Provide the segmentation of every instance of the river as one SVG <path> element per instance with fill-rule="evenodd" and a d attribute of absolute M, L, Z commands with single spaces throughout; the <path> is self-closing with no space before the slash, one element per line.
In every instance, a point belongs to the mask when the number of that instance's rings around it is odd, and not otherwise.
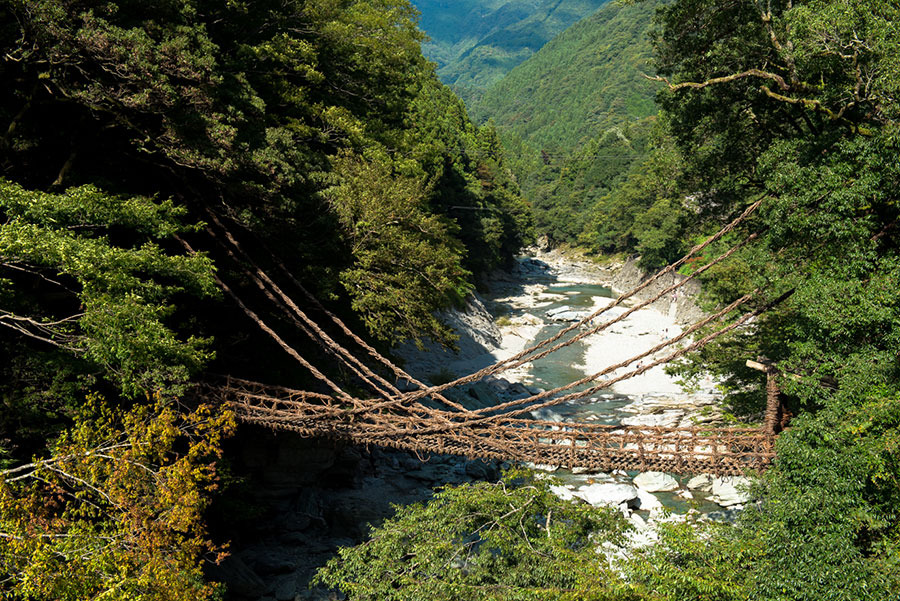
<path fill-rule="evenodd" d="M 369 537 L 369 527 L 392 515 L 395 507 L 427 499 L 436 487 L 480 480 L 497 481 L 500 465 L 450 456 L 420 456 L 405 452 L 337 445 L 330 441 L 305 439 L 290 433 L 248 429 L 234 443 L 235 474 L 245 479 L 246 497 L 236 499 L 246 508 L 228 515 L 232 554 L 214 575 L 229 584 L 229 599 L 250 601 L 329 598 L 327 591 L 307 588 L 315 570 L 336 554 L 338 547 L 356 544 Z M 471 299 L 468 311 L 451 311 L 445 317 L 460 333 L 459 352 L 451 353 L 433 346 L 423 352 L 412 347 L 399 350 L 409 371 L 424 381 L 463 375 L 511 356 L 534 343 L 552 336 L 569 323 L 553 320 L 589 313 L 610 302 L 616 287 L 631 287 L 617 282 L 623 270 L 602 269 L 589 262 L 551 254 L 521 258 L 515 271 L 498 275 L 480 299 Z M 538 361 L 504 372 L 501 378 L 458 390 L 459 397 L 484 406 L 504 399 L 504 387 L 520 388 L 519 394 L 561 386 L 646 349 L 680 332 L 679 319 L 688 299 L 666 299 L 657 310 L 641 310 L 607 330 L 566 347 Z M 718 395 L 711 380 L 687 392 L 659 366 L 635 378 L 618 383 L 604 393 L 542 411 L 537 417 L 550 420 L 643 425 L 684 425 L 715 420 Z M 691 511 L 724 520 L 734 514 L 709 500 L 709 493 L 688 485 L 688 476 L 676 476 L 676 489 L 666 492 L 639 490 L 639 496 L 619 506 L 634 526 L 634 545 L 652 544 L 655 538 L 654 522 L 683 519 Z M 575 473 L 552 466 L 535 466 L 560 479 L 554 490 L 562 497 L 585 495 L 586 490 L 633 483 L 636 473 Z M 615 307 L 601 319 L 625 310 Z M 740 499 L 723 503 L 737 508 Z"/>
<path fill-rule="evenodd" d="M 489 354 L 496 359 L 503 359 L 526 347 L 551 337 L 574 321 L 610 303 L 617 293 L 605 280 L 611 279 L 608 274 L 583 262 L 574 271 L 566 260 L 551 255 L 542 258 L 522 257 L 511 281 L 497 281 L 487 295 L 486 305 L 496 316 L 503 342 Z M 706 379 L 687 391 L 661 365 L 640 376 L 615 384 L 606 392 L 541 411 L 535 417 L 554 420 L 614 424 L 682 426 L 714 421 L 720 418 L 718 407 L 719 394 L 712 380 Z M 537 390 L 557 388 L 642 352 L 683 331 L 672 304 L 665 304 L 658 310 L 652 306 L 638 311 L 607 330 L 587 337 L 523 367 L 506 376 Z M 722 507 L 709 500 L 710 492 L 686 488 L 690 475 L 673 475 L 680 485 L 677 491 L 652 493 L 670 511 L 679 515 L 691 510 L 720 517 Z M 598 479 L 596 474 L 576 474 L 560 469 L 553 474 L 574 490 Z M 637 472 L 609 475 L 609 481 L 630 482 Z M 597 321 L 606 321 L 626 311 L 618 307 L 603 313 Z M 622 368 L 611 375 L 617 375 L 632 368 Z M 644 518 L 649 513 L 636 509 Z M 584 384 L 582 390 L 593 384 Z"/>

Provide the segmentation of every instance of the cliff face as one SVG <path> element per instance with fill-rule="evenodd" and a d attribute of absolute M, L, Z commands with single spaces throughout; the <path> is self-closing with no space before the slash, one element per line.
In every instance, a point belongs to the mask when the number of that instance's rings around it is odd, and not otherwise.
<path fill-rule="evenodd" d="M 705 315 L 696 302 L 702 290 L 700 283 L 696 279 L 686 283 L 674 293 L 665 295 L 654 304 L 654 308 L 673 317 L 681 323 L 688 323 L 702 319 Z M 612 289 L 617 293 L 627 291 L 637 286 L 652 276 L 638 267 L 636 258 L 627 260 L 614 274 L 609 283 Z M 637 301 L 643 301 L 656 295 L 664 289 L 679 281 L 685 280 L 686 276 L 673 273 L 662 277 L 634 296 Z"/>
<path fill-rule="evenodd" d="M 422 350 L 411 343 L 403 343 L 394 349 L 394 353 L 403 360 L 405 369 L 417 377 L 433 380 L 437 376 L 462 375 L 469 369 L 473 367 L 477 369 L 494 362 L 489 352 L 496 350 L 502 344 L 502 336 L 492 316 L 477 293 L 473 293 L 466 300 L 466 306 L 462 309 L 449 309 L 439 313 L 440 320 L 449 325 L 460 338 L 456 341 L 457 350 L 449 350 L 434 342 L 426 341 Z"/>

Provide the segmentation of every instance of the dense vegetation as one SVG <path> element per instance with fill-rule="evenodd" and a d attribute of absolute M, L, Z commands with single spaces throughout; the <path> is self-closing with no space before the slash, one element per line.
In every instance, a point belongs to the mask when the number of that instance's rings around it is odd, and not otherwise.
<path fill-rule="evenodd" d="M 900 236 L 898 232 L 900 176 L 900 3 L 820 0 L 786 2 L 679 0 L 659 9 L 653 40 L 661 113 L 651 135 L 646 158 L 632 167 L 625 182 L 595 204 L 593 232 L 601 244 L 645 253 L 648 265 L 663 264 L 704 233 L 713 231 L 759 198 L 764 202 L 749 223 L 688 267 L 693 268 L 753 232 L 759 237 L 727 262 L 704 275 L 706 301 L 712 306 L 755 291 L 760 303 L 782 296 L 786 298 L 747 327 L 709 346 L 677 368 L 687 379 L 709 371 L 727 379 L 727 402 L 736 419 L 757 420 L 761 409 L 760 376 L 744 367 L 745 359 L 762 356 L 773 362 L 794 420 L 778 440 L 778 460 L 756 483 L 757 503 L 746 507 L 736 525 L 709 527 L 690 524 L 666 528 L 659 543 L 621 563 L 617 578 L 601 591 L 554 583 L 550 598 L 590 599 L 821 600 L 854 601 L 896 599 L 900 594 L 900 294 Z M 513 571 L 524 566 L 521 547 L 548 535 L 525 530 L 513 548 L 486 540 L 492 562 L 508 560 Z M 530 586 L 543 575 L 538 571 L 521 578 L 521 590 L 486 581 L 487 596 L 506 599 L 544 598 Z M 378 545 L 347 553 L 324 574 L 335 584 L 351 573 L 359 583 L 360 553 L 383 553 Z M 419 542 L 413 533 L 389 549 L 400 561 Z M 468 552 L 472 539 L 453 535 L 448 555 Z M 532 529 L 550 518 L 551 508 L 522 520 Z M 373 532 L 373 541 L 396 535 L 402 521 Z M 432 590 L 435 598 L 477 598 L 476 594 Z M 475 505 L 454 510 L 475 517 L 482 509 Z M 402 518 L 413 522 L 425 509 Z"/>
<path fill-rule="evenodd" d="M 474 287 L 480 274 L 504 264 L 529 236 L 530 217 L 506 168 L 494 130 L 472 125 L 462 104 L 438 79 L 421 54 L 413 9 L 405 0 L 211 2 L 200 0 L 152 3 L 75 0 L 4 0 L 0 6 L 0 121 L 0 457 L 0 595 L 5 599 L 196 599 L 214 597 L 216 586 L 203 580 L 202 563 L 220 552 L 207 531 L 204 514 L 217 481 L 222 438 L 234 430 L 230 414 L 191 398 L 191 384 L 208 371 L 263 376 L 282 383 L 304 383 L 298 370 L 284 370 L 277 349 L 240 325 L 240 313 L 223 299 L 217 277 L 270 319 L 261 302 L 203 228 L 214 214 L 227 224 L 262 265 L 286 264 L 297 279 L 384 344 L 425 337 L 451 342 L 447 329 L 433 317 L 435 310 L 459 301 Z"/>
<path fill-rule="evenodd" d="M 437 62 L 439 77 L 467 102 L 475 100 L 487 89 L 517 65 L 529 58 L 545 44 L 574 23 L 591 14 L 609 0 L 457 0 L 450 2 L 439 0 L 417 0 L 413 2 L 421 12 L 421 26 L 430 39 L 422 46 L 427 57 Z"/>
<path fill-rule="evenodd" d="M 564 31 L 487 91 L 481 99 L 470 103 L 475 117 L 494 122 L 504 142 L 523 194 L 534 207 L 537 229 L 557 242 L 589 244 L 597 250 L 619 250 L 598 244 L 591 221 L 591 212 L 607 194 L 618 188 L 633 165 L 643 160 L 654 126 L 656 86 L 644 76 L 653 71 L 648 31 L 657 1 L 625 6 L 613 2 Z"/>
<path fill-rule="evenodd" d="M 223 438 L 235 430 L 232 415 L 189 396 L 192 383 L 209 371 L 265 376 L 287 385 L 303 377 L 282 367 L 276 348 L 235 326 L 241 315 L 224 300 L 217 278 L 253 302 L 251 287 L 206 234 L 203 222 L 215 215 L 229 224 L 258 263 L 288 265 L 295 277 L 382 343 L 427 336 L 450 339 L 432 312 L 457 301 L 475 285 L 477 275 L 503 264 L 529 236 L 530 218 L 504 159 L 496 127 L 477 128 L 421 55 L 413 8 L 404 0 L 172 1 L 4 0 L 0 14 L 0 116 L 5 124 L 0 146 L 0 596 L 12 599 L 215 599 L 219 587 L 205 580 L 202 565 L 223 553 L 208 531 L 205 512 L 218 481 Z M 757 499 L 734 526 L 667 528 L 658 544 L 609 569 L 595 546 L 621 544 L 625 525 L 614 515 L 560 501 L 541 482 L 516 473 L 502 483 L 447 490 L 433 503 L 403 510 L 361 547 L 345 551 L 320 577 L 357 598 L 878 600 L 900 597 L 900 201 L 900 24 L 898 2 L 675 0 L 657 13 L 653 41 L 661 114 L 645 121 L 652 108 L 631 84 L 648 85 L 617 66 L 644 61 L 640 45 L 618 54 L 606 84 L 623 102 L 595 106 L 602 128 L 549 127 L 528 134 L 565 146 L 578 173 L 558 168 L 529 186 L 547 188 L 542 224 L 584 220 L 558 237 L 642 253 L 647 266 L 662 264 L 757 200 L 764 200 L 755 217 L 708 252 L 710 256 L 754 231 L 759 238 L 704 277 L 707 303 L 716 304 L 756 291 L 759 304 L 786 297 L 762 317 L 677 367 L 687 379 L 711 371 L 725 378 L 733 417 L 753 422 L 760 410 L 759 375 L 742 367 L 746 358 L 764 356 L 775 364 L 795 421 L 778 440 L 778 461 L 757 483 Z M 627 43 L 641 37 L 655 3 L 610 7 L 589 23 Z M 611 56 L 562 39 L 562 48 L 586 61 Z"/>
<path fill-rule="evenodd" d="M 526 473 L 510 472 L 499 483 L 483 483 L 447 488 L 427 503 L 400 508 L 397 515 L 380 527 L 369 541 L 357 547 L 345 549 L 318 574 L 320 582 L 347 592 L 352 599 L 395 601 L 421 599 L 523 599 L 558 600 L 579 598 L 617 599 L 624 588 L 609 567 L 598 560 L 596 544 L 623 542 L 627 523 L 618 511 L 559 501 L 546 482 Z"/>

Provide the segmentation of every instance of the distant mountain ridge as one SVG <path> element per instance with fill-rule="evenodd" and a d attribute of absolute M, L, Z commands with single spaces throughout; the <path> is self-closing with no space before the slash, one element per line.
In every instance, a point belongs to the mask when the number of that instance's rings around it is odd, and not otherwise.
<path fill-rule="evenodd" d="M 537 147 L 572 150 L 610 127 L 646 118 L 656 113 L 654 97 L 658 85 L 647 80 L 642 74 L 652 72 L 652 50 L 647 34 L 658 2 L 642 2 L 630 6 L 608 5 L 568 28 L 485 92 L 470 108 L 476 118 L 483 120 L 492 119 L 501 130 L 513 133 L 524 141 Z"/>
<path fill-rule="evenodd" d="M 610 3 L 565 30 L 482 94 L 469 100 L 470 113 L 479 121 L 491 120 L 497 129 L 525 199 L 533 206 L 538 231 L 560 242 L 583 243 L 595 207 L 622 184 L 631 168 L 641 164 L 650 146 L 656 108 L 655 95 L 659 85 L 643 76 L 652 73 L 652 47 L 648 34 L 656 8 L 668 0 L 650 0 L 629 5 Z"/>
<path fill-rule="evenodd" d="M 412 0 L 421 13 L 420 26 L 430 37 L 430 41 L 422 45 L 424 54 L 437 63 L 439 77 L 468 102 L 478 99 L 485 90 L 531 56 L 558 34 L 585 17 L 592 14 L 610 0 Z"/>

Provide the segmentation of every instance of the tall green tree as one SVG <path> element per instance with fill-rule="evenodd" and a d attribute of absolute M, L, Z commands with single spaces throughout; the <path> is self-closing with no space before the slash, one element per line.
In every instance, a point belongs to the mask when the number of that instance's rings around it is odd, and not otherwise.
<path fill-rule="evenodd" d="M 356 547 L 344 549 L 317 573 L 319 583 L 341 590 L 354 600 L 393 601 L 420 599 L 572 600 L 621 601 L 641 599 L 632 587 L 621 581 L 605 562 L 598 558 L 597 546 L 606 543 L 612 546 L 623 543 L 627 525 L 622 515 L 610 508 L 597 508 L 558 499 L 545 480 L 535 479 L 534 475 L 512 471 L 499 482 L 447 487 L 428 502 L 398 509 L 398 514 L 373 531 L 370 540 Z"/>
<path fill-rule="evenodd" d="M 797 416 L 778 440 L 778 460 L 761 481 L 759 505 L 747 509 L 737 527 L 713 543 L 694 541 L 713 550 L 705 558 L 721 557 L 730 537 L 756 552 L 741 578 L 749 599 L 891 599 L 900 589 L 895 562 L 900 524 L 894 503 L 899 490 L 896 399 L 900 396 L 900 306 L 896 292 L 898 282 L 898 151 L 897 90 L 900 59 L 896 43 L 899 4 L 828 1 L 780 2 L 682 0 L 660 10 L 656 40 L 657 68 L 665 87 L 658 100 L 668 116 L 669 131 L 685 160 L 678 186 L 705 223 L 717 225 L 759 197 L 764 202 L 747 228 L 761 233 L 760 242 L 739 253 L 734 261 L 710 271 L 704 282 L 711 301 L 718 302 L 758 288 L 769 294 L 794 291 L 790 298 L 739 334 L 705 349 L 680 369 L 687 376 L 707 369 L 727 376 L 727 386 L 737 393 L 760 386 L 759 376 L 742 367 L 745 359 L 762 355 L 775 362 L 786 401 Z M 760 402 L 735 393 L 733 409 L 751 415 L 760 410 Z"/>

